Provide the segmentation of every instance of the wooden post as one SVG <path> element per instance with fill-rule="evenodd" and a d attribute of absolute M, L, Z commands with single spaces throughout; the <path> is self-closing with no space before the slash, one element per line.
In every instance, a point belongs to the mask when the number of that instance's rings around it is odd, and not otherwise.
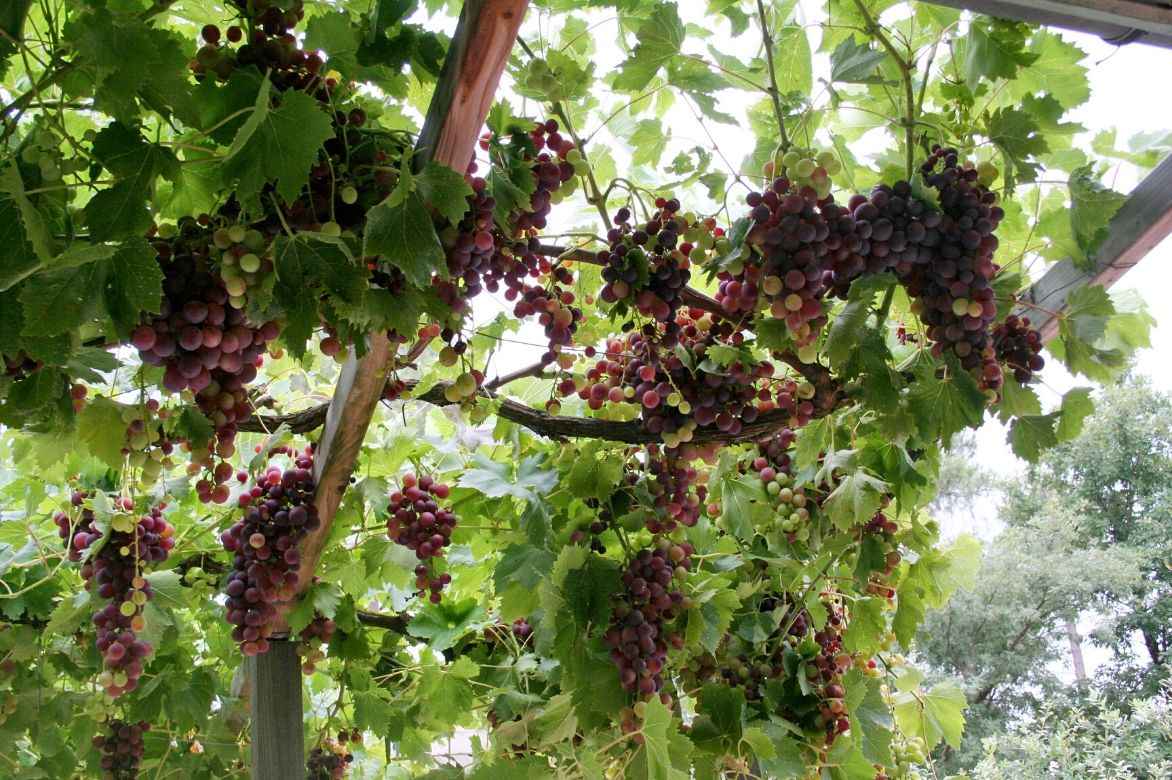
<path fill-rule="evenodd" d="M 1153 170 L 1134 190 L 1120 207 L 1109 224 L 1108 233 L 1096 252 L 1093 271 L 1079 270 L 1069 258 L 1056 262 L 1022 297 L 1023 302 L 1014 312 L 1030 318 L 1032 326 L 1041 332 L 1044 343 L 1057 336 L 1061 312 L 1071 292 L 1087 285 L 1099 285 L 1108 288 L 1122 277 L 1172 232 L 1172 157 L 1168 157 Z"/>
<path fill-rule="evenodd" d="M 420 138 L 415 159 L 419 166 L 432 158 L 462 173 L 470 160 L 528 4 L 528 0 L 466 0 Z M 310 583 L 358 457 L 367 429 L 379 403 L 394 351 L 384 332 L 369 335 L 367 352 L 360 360 L 352 354 L 342 369 L 315 454 L 316 505 L 321 526 L 302 541 L 298 593 L 303 593 Z M 253 780 L 303 780 L 305 769 L 300 665 L 292 641 L 272 641 L 269 653 L 251 659 Z"/>
<path fill-rule="evenodd" d="M 300 780 L 304 778 L 306 765 L 304 751 L 301 662 L 296 652 L 295 642 L 287 640 L 273 640 L 266 654 L 247 659 L 247 670 L 251 679 L 250 706 L 253 726 L 251 750 L 253 778 Z"/>

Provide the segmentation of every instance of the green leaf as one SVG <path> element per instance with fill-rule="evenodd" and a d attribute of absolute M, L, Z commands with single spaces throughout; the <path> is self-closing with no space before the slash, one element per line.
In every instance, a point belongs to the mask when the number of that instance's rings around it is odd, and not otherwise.
<path fill-rule="evenodd" d="M 1030 462 L 1036 462 L 1043 450 L 1051 448 L 1058 443 L 1055 427 L 1060 415 L 1056 414 L 1021 416 L 1014 420 L 1010 428 L 1009 441 L 1014 454 Z"/>
<path fill-rule="evenodd" d="M 988 114 L 984 130 L 985 134 L 1004 156 L 1006 163 L 1004 175 L 1007 185 L 1012 186 L 1019 181 L 1029 182 L 1035 180 L 1038 167 L 1034 159 L 1050 150 L 1045 135 L 1034 116 L 1026 111 L 1015 107 L 1003 107 Z"/>
<path fill-rule="evenodd" d="M 825 351 L 832 367 L 838 367 L 847 361 L 858 347 L 862 337 L 862 332 L 869 315 L 874 292 L 872 291 L 865 295 L 856 295 L 852 286 L 850 299 L 834 319 L 829 330 L 825 344 Z"/>
<path fill-rule="evenodd" d="M 1094 404 L 1091 398 L 1091 388 L 1077 387 L 1068 391 L 1063 397 L 1060 409 L 1061 416 L 1056 431 L 1058 441 L 1070 441 L 1076 438 L 1082 433 L 1084 419 L 1094 412 Z"/>
<path fill-rule="evenodd" d="M 179 161 L 170 149 L 146 141 L 137 129 L 116 121 L 99 132 L 94 141 L 94 155 L 118 181 L 109 188 L 98 192 L 86 205 L 84 209 L 91 239 L 101 241 L 141 235 L 153 224 L 148 206 L 157 178 L 162 176 L 173 180 L 179 173 Z"/>
<path fill-rule="evenodd" d="M 775 32 L 775 53 L 774 58 L 775 72 L 780 91 L 788 93 L 796 92 L 806 96 L 810 93 L 813 83 L 812 55 L 809 40 L 803 27 L 795 25 L 787 25 Z"/>
<path fill-rule="evenodd" d="M 727 530 L 739 539 L 747 542 L 752 540 L 756 533 L 755 525 L 771 516 L 772 512 L 767 503 L 768 497 L 761 479 L 755 475 L 749 475 L 726 479 L 722 485 L 722 503 L 721 522 Z"/>
<path fill-rule="evenodd" d="M 120 405 L 101 397 L 89 400 L 82 409 L 78 417 L 78 435 L 90 452 L 108 465 L 111 469 L 120 470 L 124 460 L 122 449 L 126 444 L 126 424 L 122 419 Z"/>
<path fill-rule="evenodd" d="M 850 652 L 868 655 L 882 647 L 883 638 L 887 631 L 887 623 L 885 613 L 885 599 L 880 597 L 866 597 L 856 600 L 852 607 L 850 623 L 843 635 L 843 645 Z"/>
<path fill-rule="evenodd" d="M 400 269 L 411 283 L 420 288 L 429 287 L 432 274 L 446 275 L 445 255 L 425 203 L 419 193 L 412 193 L 400 204 L 394 207 L 382 202 L 368 212 L 364 240 L 363 255 L 381 255 L 389 263 Z"/>
<path fill-rule="evenodd" d="M 929 364 L 926 370 L 919 372 L 909 394 L 909 409 L 915 418 L 921 434 L 928 439 L 938 439 L 946 448 L 954 435 L 967 427 L 975 428 L 980 426 L 987 399 L 971 375 L 952 361 L 945 379 L 936 379 L 934 364 Z"/>
<path fill-rule="evenodd" d="M 354 304 L 362 299 L 367 286 L 365 267 L 352 256 L 348 247 L 342 240 L 317 234 L 299 233 L 294 238 L 280 234 L 273 242 L 273 259 L 278 285 L 287 289 L 294 295 L 305 296 L 311 290 L 325 290 L 345 303 Z"/>
<path fill-rule="evenodd" d="M 1044 28 L 1031 29 L 1027 50 L 1035 59 L 1026 67 L 1019 69 L 1015 75 L 1006 85 L 1007 96 L 1017 103 L 1027 96 L 1043 92 L 1049 93 L 1066 109 L 1076 108 L 1088 100 L 1091 94 L 1087 66 L 1080 64 L 1087 56 L 1083 50 L 1057 33 Z"/>
<path fill-rule="evenodd" d="M 1072 231 L 1081 253 L 1071 258 L 1076 266 L 1085 272 L 1095 268 L 1095 254 L 1108 234 L 1108 228 L 1112 218 L 1126 200 L 1126 196 L 1102 185 L 1097 179 L 1092 166 L 1088 165 L 1079 168 L 1072 172 L 1069 181 L 1071 203 L 1069 213 Z"/>
<path fill-rule="evenodd" d="M 643 750 L 646 756 L 647 780 L 685 780 L 690 776 L 688 771 L 679 767 L 689 767 L 688 754 L 690 750 L 690 742 L 686 739 L 679 739 L 678 731 L 671 712 L 658 698 L 653 696 L 647 701 L 643 721 L 642 731 L 644 738 Z"/>
<path fill-rule="evenodd" d="M 637 44 L 632 54 L 621 65 L 613 84 L 616 90 L 630 92 L 643 91 L 661 67 L 665 67 L 669 61 L 679 53 L 685 36 L 683 24 L 679 17 L 676 4 L 668 2 L 656 4 L 650 15 L 636 31 Z"/>
<path fill-rule="evenodd" d="M 485 611 L 476 598 L 469 598 L 454 602 L 446 599 L 439 604 L 428 604 L 408 623 L 408 631 L 411 635 L 428 640 L 430 647 L 437 652 L 450 648 L 461 638 L 471 632 L 482 628 L 489 622 Z"/>
<path fill-rule="evenodd" d="M 94 293 L 104 288 L 108 270 L 104 263 L 92 263 L 77 269 L 63 269 L 40 274 L 28 280 L 22 287 L 21 298 L 24 320 L 22 333 L 27 336 L 52 336 L 70 332 L 97 318 L 100 312 L 101 296 Z"/>
<path fill-rule="evenodd" d="M 842 530 L 847 530 L 856 525 L 862 524 L 870 520 L 879 509 L 883 494 L 887 489 L 887 483 L 870 474 L 864 468 L 859 468 L 842 479 L 825 500 L 822 507 L 836 527 Z"/>
<path fill-rule="evenodd" d="M 746 719 L 746 700 L 742 689 L 716 683 L 705 684 L 700 691 L 697 704 L 697 714 L 708 719 L 716 734 L 728 738 L 733 745 L 740 740 Z"/>
<path fill-rule="evenodd" d="M 422 172 L 415 177 L 417 191 L 424 201 L 439 213 L 454 224 L 461 220 L 468 209 L 467 197 L 473 194 L 473 190 L 461 174 L 449 167 L 433 161 L 429 161 Z"/>
<path fill-rule="evenodd" d="M 952 683 L 939 683 L 928 691 L 909 691 L 896 694 L 894 710 L 895 718 L 901 732 L 906 735 L 922 737 L 930 750 L 943 739 L 954 748 L 959 748 L 964 726 L 963 710 L 968 706 L 963 692 Z"/>
<path fill-rule="evenodd" d="M 831 55 L 831 81 L 843 83 L 883 83 L 886 79 L 876 70 L 887 56 L 885 52 L 871 48 L 867 43 L 857 43 L 853 35 L 843 39 Z"/>
<path fill-rule="evenodd" d="M 604 499 L 609 497 L 619 483 L 623 473 L 623 458 L 613 453 L 606 455 L 600 459 L 596 459 L 595 452 L 583 450 L 568 473 L 568 481 L 571 492 L 578 497 Z"/>
<path fill-rule="evenodd" d="M 24 184 L 17 165 L 15 163 L 4 166 L 0 174 L 0 193 L 9 196 L 6 200 L 14 205 L 22 223 L 24 236 L 33 248 L 37 256 L 43 263 L 48 262 L 54 253 L 50 234 L 44 218 L 25 193 Z"/>
<path fill-rule="evenodd" d="M 293 91 L 282 93 L 280 106 L 270 109 L 269 83 L 267 79 L 259 92 L 253 113 L 238 131 L 222 164 L 225 182 L 236 183 L 237 196 L 252 209 L 259 205 L 259 196 L 265 184 L 275 181 L 277 194 L 286 201 L 294 200 L 306 185 L 309 170 L 317 159 L 323 143 L 335 134 L 330 120 L 317 101 L 303 92 Z"/>
<path fill-rule="evenodd" d="M 32 0 L 14 0 L 0 9 L 0 30 L 5 34 L 0 37 L 0 78 L 5 74 L 8 64 L 8 59 L 17 49 L 16 42 L 23 41 L 23 28 L 25 19 L 32 4 Z"/>
<path fill-rule="evenodd" d="M 134 238 L 124 241 L 112 258 L 104 262 L 107 266 L 105 294 L 106 309 L 120 337 L 126 338 L 134 327 L 140 323 L 143 313 L 158 313 L 161 308 L 163 292 L 163 272 L 159 265 L 154 248 L 144 238 Z"/>
<path fill-rule="evenodd" d="M 1019 69 L 1028 66 L 1037 59 L 1038 55 L 1025 50 L 1026 40 L 1031 31 L 1027 25 L 998 19 L 976 19 L 970 26 L 966 41 L 964 66 L 966 83 L 975 85 L 986 79 L 1014 79 Z"/>

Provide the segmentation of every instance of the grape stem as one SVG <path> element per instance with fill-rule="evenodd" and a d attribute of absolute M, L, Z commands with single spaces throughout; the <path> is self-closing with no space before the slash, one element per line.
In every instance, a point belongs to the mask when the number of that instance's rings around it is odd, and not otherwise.
<path fill-rule="evenodd" d="M 586 182 L 588 189 L 587 202 L 596 207 L 602 219 L 603 225 L 608 229 L 613 225 L 606 208 L 605 199 L 597 182 L 582 141 L 575 131 L 563 106 L 560 101 L 551 101 L 551 111 L 560 120 L 562 127 L 569 135 L 573 141 L 586 167 Z M 536 59 L 536 55 L 521 37 L 517 37 L 516 42 L 531 59 Z"/>
<path fill-rule="evenodd" d="M 906 173 L 910 180 L 915 170 L 914 156 L 914 134 L 916 111 L 916 101 L 912 75 L 913 65 L 910 54 L 908 59 L 904 58 L 888 36 L 883 31 L 867 8 L 863 0 L 854 0 L 855 5 L 865 20 L 867 32 L 880 43 L 895 62 L 899 70 L 905 94 L 905 116 L 903 120 L 905 131 L 906 161 Z"/>
<path fill-rule="evenodd" d="M 759 22 L 761 29 L 763 45 L 767 62 L 769 81 L 770 86 L 768 90 L 778 125 L 781 142 L 780 147 L 783 153 L 789 150 L 791 144 L 787 134 L 777 81 L 774 59 L 774 42 L 768 26 L 766 11 L 763 0 L 756 0 Z"/>

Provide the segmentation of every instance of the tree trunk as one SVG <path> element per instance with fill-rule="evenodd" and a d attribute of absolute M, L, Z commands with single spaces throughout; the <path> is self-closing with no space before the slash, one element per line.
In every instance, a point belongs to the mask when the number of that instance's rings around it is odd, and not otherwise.
<path fill-rule="evenodd" d="M 1083 683 L 1087 678 L 1081 643 L 1081 639 L 1075 624 L 1072 620 L 1068 619 L 1064 621 L 1065 625 L 1065 629 L 1070 647 L 1073 669 L 1076 682 Z"/>

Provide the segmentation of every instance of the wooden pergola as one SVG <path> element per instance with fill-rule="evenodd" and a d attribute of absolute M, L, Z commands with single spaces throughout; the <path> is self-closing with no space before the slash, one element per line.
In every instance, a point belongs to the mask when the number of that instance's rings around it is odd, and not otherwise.
<path fill-rule="evenodd" d="M 462 172 L 471 156 L 524 16 L 529 0 L 466 0 L 418 143 L 417 165 L 432 159 Z M 342 371 L 325 419 L 314 466 L 320 527 L 304 541 L 298 593 L 308 588 L 391 368 L 414 361 L 429 345 L 418 341 L 405 356 L 398 356 L 383 334 L 373 334 L 363 358 L 350 357 Z M 1138 186 L 1114 217 L 1091 272 L 1080 271 L 1068 260 L 1057 263 L 1027 292 L 1022 310 L 1037 324 L 1047 340 L 1055 335 L 1063 306 L 1070 291 L 1089 284 L 1111 285 L 1172 231 L 1172 162 L 1169 158 Z M 273 640 L 269 653 L 249 659 L 253 777 L 262 780 L 297 780 L 304 777 L 302 679 L 295 638 Z M 1093 33 L 1120 44 L 1137 41 L 1172 47 L 1172 8 L 1167 3 L 1132 0 L 927 0 L 943 5 Z M 514 412 L 557 433 L 559 419 L 538 411 L 524 409 Z"/>

